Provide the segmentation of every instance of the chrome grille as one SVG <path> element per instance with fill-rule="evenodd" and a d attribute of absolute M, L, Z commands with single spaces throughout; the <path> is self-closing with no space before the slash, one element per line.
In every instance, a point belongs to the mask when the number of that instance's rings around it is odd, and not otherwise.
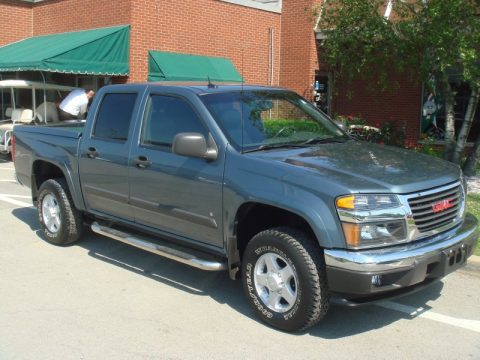
<path fill-rule="evenodd" d="M 429 192 L 428 194 L 421 196 L 410 197 L 408 201 L 413 217 L 416 226 L 421 233 L 431 231 L 454 223 L 458 215 L 460 210 L 463 206 L 462 202 L 464 201 L 462 187 L 458 184 L 447 189 L 443 188 L 436 192 Z M 435 211 L 434 207 L 438 207 Z"/>

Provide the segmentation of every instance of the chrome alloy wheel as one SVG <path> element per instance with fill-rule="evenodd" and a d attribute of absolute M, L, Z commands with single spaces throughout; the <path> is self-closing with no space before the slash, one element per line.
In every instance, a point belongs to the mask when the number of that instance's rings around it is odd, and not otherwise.
<path fill-rule="evenodd" d="M 43 221 L 45 225 L 49 232 L 53 233 L 57 233 L 59 230 L 61 225 L 60 208 L 59 204 L 56 198 L 53 194 L 48 194 L 43 197 L 42 203 L 42 215 Z"/>
<path fill-rule="evenodd" d="M 274 253 L 265 253 L 256 262 L 254 270 L 254 284 L 257 292 L 262 301 L 270 310 L 281 313 L 286 312 L 292 308 L 297 298 L 298 280 L 292 268 L 284 258 Z"/>

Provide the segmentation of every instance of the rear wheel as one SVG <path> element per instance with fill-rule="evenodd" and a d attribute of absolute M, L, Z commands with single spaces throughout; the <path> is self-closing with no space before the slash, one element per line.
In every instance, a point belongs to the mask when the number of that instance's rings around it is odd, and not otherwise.
<path fill-rule="evenodd" d="M 287 331 L 293 331 L 302 330 L 314 325 L 321 320 L 328 310 L 329 304 L 324 262 L 321 250 L 311 239 L 302 232 L 291 228 L 274 228 L 259 233 L 248 244 L 242 260 L 242 278 L 245 294 L 252 308 L 262 320 L 279 329 Z"/>
<path fill-rule="evenodd" d="M 64 179 L 49 179 L 42 184 L 39 191 L 37 207 L 40 225 L 45 235 L 47 241 L 56 245 L 68 245 L 79 239 L 82 231 L 82 214 L 74 206 L 69 193 L 67 185 Z"/>

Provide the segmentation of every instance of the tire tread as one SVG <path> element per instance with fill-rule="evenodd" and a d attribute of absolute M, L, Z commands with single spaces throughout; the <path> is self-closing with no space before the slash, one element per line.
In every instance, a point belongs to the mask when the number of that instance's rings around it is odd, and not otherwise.
<path fill-rule="evenodd" d="M 64 212 L 63 216 L 66 223 L 66 235 L 58 239 L 58 241 L 52 242 L 51 239 L 47 239 L 56 245 L 69 245 L 76 241 L 80 238 L 83 228 L 83 224 L 82 213 L 75 208 L 65 179 L 61 178 L 57 178 L 55 179 L 50 179 L 44 182 L 40 188 L 39 194 L 41 194 L 45 188 L 51 187 L 55 189 L 58 200 L 61 204 L 61 211 Z M 41 205 L 39 201 L 38 209 L 40 210 Z"/>
<path fill-rule="evenodd" d="M 247 247 L 252 246 L 254 249 L 257 243 L 262 243 L 267 238 L 275 238 L 288 245 L 289 248 L 299 256 L 304 266 L 304 270 L 308 273 L 306 277 L 308 281 L 306 285 L 309 289 L 310 293 L 309 304 L 305 318 L 302 324 L 291 327 L 291 331 L 302 331 L 317 324 L 325 315 L 329 308 L 329 295 L 325 267 L 325 263 L 322 250 L 314 240 L 304 232 L 299 229 L 288 227 L 277 227 L 262 231 L 253 237 Z"/>

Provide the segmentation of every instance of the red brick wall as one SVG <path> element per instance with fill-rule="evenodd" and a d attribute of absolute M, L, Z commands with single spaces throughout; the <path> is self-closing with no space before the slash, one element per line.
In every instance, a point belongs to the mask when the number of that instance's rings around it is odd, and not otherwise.
<path fill-rule="evenodd" d="M 231 59 L 238 70 L 242 74 L 248 83 L 268 84 L 269 78 L 269 28 L 274 29 L 275 35 L 274 47 L 275 57 L 275 65 L 274 84 L 278 84 L 279 68 L 281 18 L 279 14 L 213 0 L 184 0 L 182 1 L 133 1 L 131 23 L 132 27 L 131 50 L 131 74 L 130 81 L 144 81 L 147 77 L 148 67 L 147 56 L 148 50 L 156 50 L 226 57 Z"/>
<path fill-rule="evenodd" d="M 269 28 L 274 29 L 274 84 L 278 85 L 280 57 L 280 42 L 281 16 L 278 14 L 212 0 L 186 0 L 181 2 L 171 1 L 143 1 L 125 0 L 109 1 L 83 0 L 51 0 L 36 4 L 33 11 L 34 35 L 71 31 L 125 24 L 131 24 L 130 76 L 128 81 L 146 81 L 148 71 L 148 50 L 157 50 L 225 57 L 230 58 L 249 83 L 268 84 L 271 76 L 269 70 Z"/>
<path fill-rule="evenodd" d="M 281 60 L 280 85 L 294 90 L 306 98 L 311 99 L 313 95 L 313 89 L 315 70 L 318 70 L 318 57 L 314 30 L 315 22 L 313 11 L 314 7 L 320 5 L 322 0 L 283 0 L 282 21 Z"/>
<path fill-rule="evenodd" d="M 333 97 L 333 113 L 337 113 L 341 115 L 350 115 L 360 117 L 366 120 L 370 125 L 379 126 L 384 122 L 391 122 L 396 128 L 405 132 L 406 136 L 407 145 L 413 145 L 418 140 L 420 131 L 420 120 L 422 88 L 418 83 L 414 83 L 400 77 L 397 79 L 400 89 L 389 92 L 381 92 L 372 88 L 366 81 L 357 81 L 350 84 L 344 83 L 339 83 L 336 89 L 336 93 Z"/>
<path fill-rule="evenodd" d="M 30 4 L 18 1 L 4 0 L 0 0 L 0 46 L 32 36 L 32 12 Z"/>
<path fill-rule="evenodd" d="M 33 20 L 34 24 L 33 35 L 42 35 L 47 34 L 81 30 L 119 25 L 129 24 L 130 20 L 130 4 L 132 0 L 99 1 L 95 0 L 49 0 L 35 4 L 33 11 Z"/>

